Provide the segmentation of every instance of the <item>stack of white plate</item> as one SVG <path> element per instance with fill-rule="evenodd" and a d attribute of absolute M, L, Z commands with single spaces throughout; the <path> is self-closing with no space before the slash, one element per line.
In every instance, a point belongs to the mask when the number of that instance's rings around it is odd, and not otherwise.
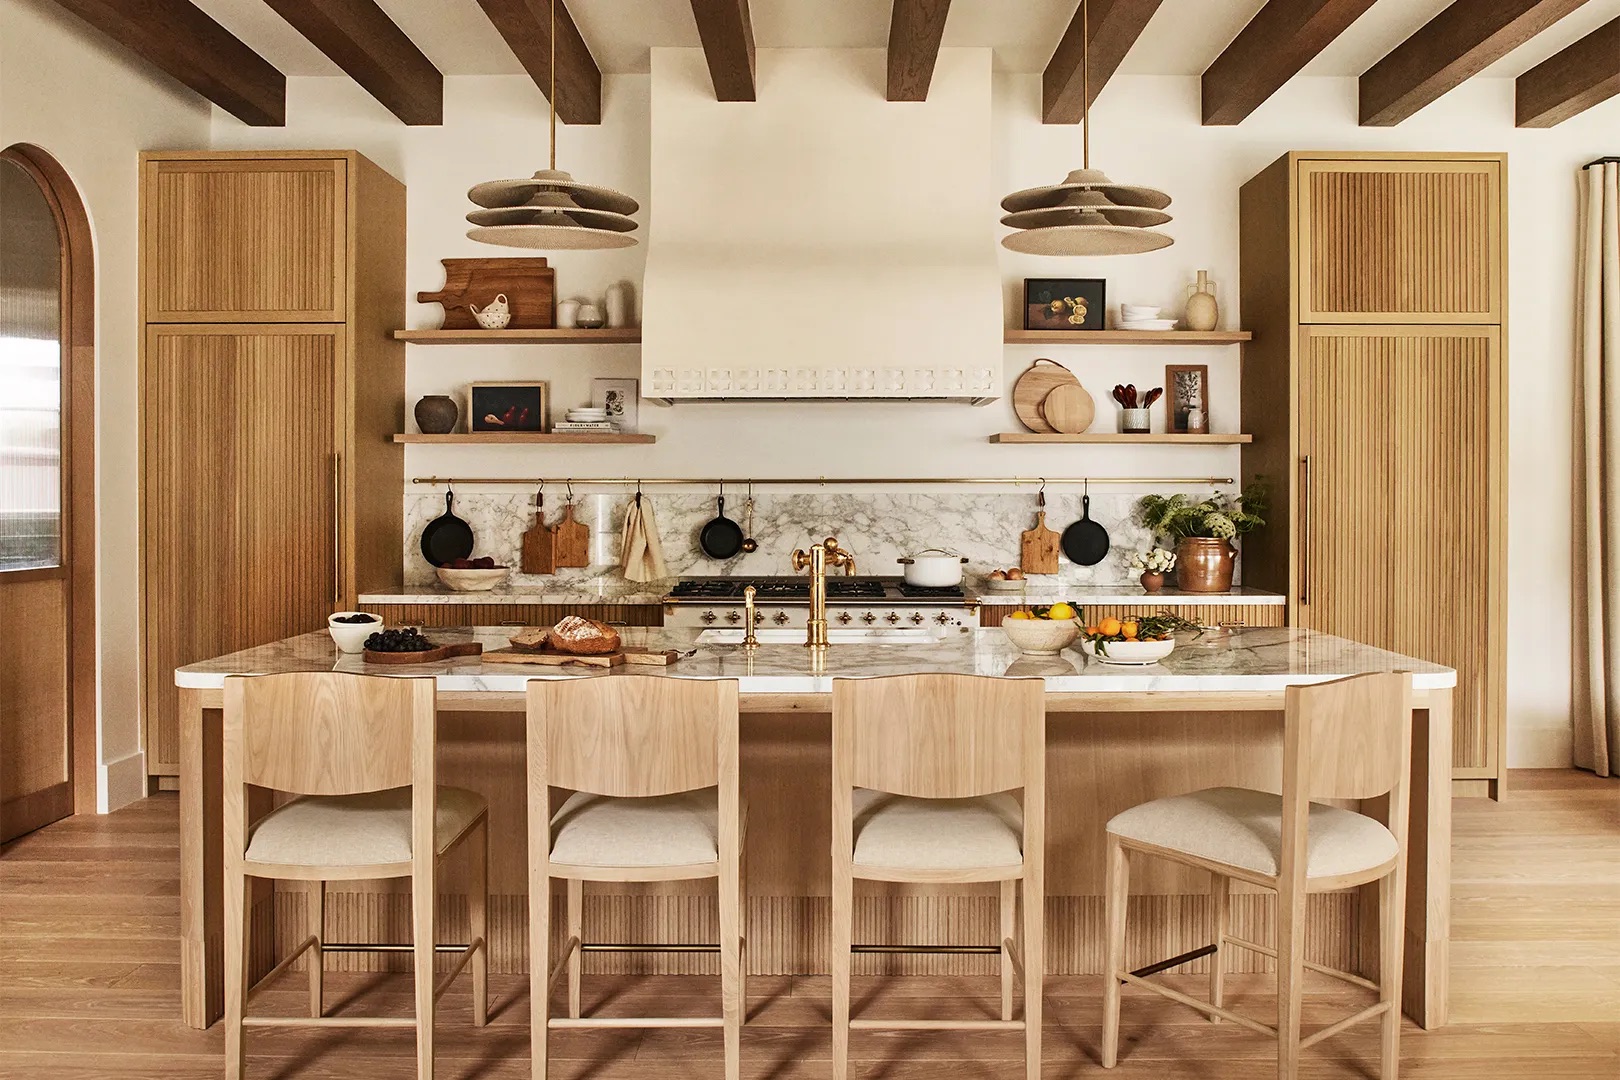
<path fill-rule="evenodd" d="M 1175 328 L 1177 320 L 1159 318 L 1160 307 L 1155 306 L 1120 304 L 1120 319 L 1116 328 L 1126 330 L 1157 331 L 1167 331 Z"/>

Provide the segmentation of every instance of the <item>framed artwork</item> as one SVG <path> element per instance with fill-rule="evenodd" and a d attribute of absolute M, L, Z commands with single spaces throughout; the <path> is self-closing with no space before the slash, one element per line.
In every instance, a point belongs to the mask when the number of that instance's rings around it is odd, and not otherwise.
<path fill-rule="evenodd" d="M 593 378 L 592 383 L 592 405 L 606 410 L 607 420 L 615 424 L 620 433 L 636 433 L 638 429 L 639 405 L 639 380 L 618 378 Z"/>
<path fill-rule="evenodd" d="M 1166 365 L 1165 383 L 1168 399 L 1168 430 L 1179 433 L 1195 434 L 1209 432 L 1208 405 L 1208 365 Z"/>
<path fill-rule="evenodd" d="M 1101 330 L 1105 328 L 1106 294 L 1104 279 L 1024 279 L 1025 309 L 1024 328 L 1031 330 Z"/>
<path fill-rule="evenodd" d="M 475 382 L 468 385 L 468 431 L 474 433 L 507 432 L 544 432 L 549 430 L 549 383 L 545 381 L 526 382 Z"/>

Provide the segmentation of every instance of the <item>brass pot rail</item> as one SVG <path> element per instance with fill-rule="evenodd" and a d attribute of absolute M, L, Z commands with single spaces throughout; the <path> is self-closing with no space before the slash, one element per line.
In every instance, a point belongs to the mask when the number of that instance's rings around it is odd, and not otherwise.
<path fill-rule="evenodd" d="M 1233 477 L 984 477 L 962 478 L 951 477 L 869 478 L 832 477 L 790 478 L 717 478 L 632 477 L 580 478 L 421 476 L 412 478 L 412 485 L 521 485 L 629 486 L 674 485 L 711 487 L 719 484 L 771 486 L 831 486 L 992 485 L 1047 485 L 1080 486 L 1088 484 L 1225 486 L 1235 484 Z"/>

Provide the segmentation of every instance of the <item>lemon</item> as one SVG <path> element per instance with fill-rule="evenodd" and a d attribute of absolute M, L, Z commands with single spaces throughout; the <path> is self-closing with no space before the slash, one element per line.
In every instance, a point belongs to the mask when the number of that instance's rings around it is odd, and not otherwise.
<path fill-rule="evenodd" d="M 1016 620 L 1028 620 L 1032 618 L 1031 614 L 1026 611 L 1020 610 L 1012 613 L 1009 617 Z"/>
<path fill-rule="evenodd" d="M 1074 607 L 1066 602 L 1058 602 L 1049 608 L 1048 617 L 1054 620 L 1072 620 L 1076 614 Z"/>

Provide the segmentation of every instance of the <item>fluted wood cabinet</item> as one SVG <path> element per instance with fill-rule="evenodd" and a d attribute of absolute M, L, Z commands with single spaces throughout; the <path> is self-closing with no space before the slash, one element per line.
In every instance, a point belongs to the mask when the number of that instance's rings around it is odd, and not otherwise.
<path fill-rule="evenodd" d="M 1274 503 L 1269 526 L 1244 541 L 1245 583 L 1288 595 L 1288 621 L 1456 667 L 1460 678 L 1454 704 L 1453 773 L 1460 791 L 1497 793 L 1505 768 L 1505 431 L 1504 158 L 1500 155 L 1295 154 L 1286 155 L 1245 185 L 1241 194 L 1242 312 L 1255 337 L 1246 349 L 1242 415 L 1255 440 L 1243 450 L 1243 473 L 1270 481 Z"/>
<path fill-rule="evenodd" d="M 329 611 L 353 606 L 358 592 L 398 585 L 401 573 L 403 457 L 392 439 L 404 418 L 403 345 L 391 339 L 404 314 L 404 187 L 367 159 L 353 152 L 245 152 L 241 153 L 150 153 L 142 156 L 142 410 L 141 514 L 143 709 L 149 774 L 173 777 L 179 764 L 174 667 L 322 627 Z"/>

